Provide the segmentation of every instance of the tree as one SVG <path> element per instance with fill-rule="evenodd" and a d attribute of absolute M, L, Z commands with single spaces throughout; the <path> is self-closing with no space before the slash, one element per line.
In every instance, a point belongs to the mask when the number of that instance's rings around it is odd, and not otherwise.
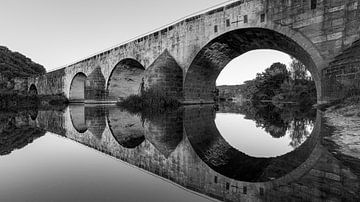
<path fill-rule="evenodd" d="M 305 65 L 295 58 L 291 57 L 292 61 L 290 65 L 290 70 L 292 79 L 296 82 L 299 80 L 312 80 L 312 78 Z"/>
<path fill-rule="evenodd" d="M 281 63 L 274 63 L 268 68 L 263 72 L 258 74 L 255 80 L 255 84 L 257 89 L 253 97 L 253 99 L 258 100 L 272 100 L 272 98 L 276 95 L 280 93 L 281 87 L 281 86 L 284 82 L 289 80 L 290 76 L 290 74 L 286 67 L 286 65 Z"/>

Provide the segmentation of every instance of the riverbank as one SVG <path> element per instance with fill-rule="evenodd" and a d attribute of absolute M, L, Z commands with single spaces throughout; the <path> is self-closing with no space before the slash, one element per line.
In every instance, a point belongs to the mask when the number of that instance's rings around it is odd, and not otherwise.
<path fill-rule="evenodd" d="M 0 93 L 0 111 L 22 111 L 28 109 L 43 109 L 52 108 L 61 109 L 66 107 L 68 103 L 68 101 L 64 96 L 60 95 L 49 95 L 51 96 L 43 95 L 32 95 L 13 93 Z"/>
<path fill-rule="evenodd" d="M 349 98 L 340 103 L 330 107 L 326 110 L 324 116 L 328 125 L 332 126 L 334 129 L 333 135 L 325 138 L 334 143 L 335 147 L 335 151 L 340 153 L 360 160 L 360 96 Z"/>

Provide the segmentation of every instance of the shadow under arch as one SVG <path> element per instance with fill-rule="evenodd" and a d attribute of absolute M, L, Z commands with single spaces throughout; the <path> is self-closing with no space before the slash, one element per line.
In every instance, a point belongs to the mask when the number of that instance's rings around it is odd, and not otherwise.
<path fill-rule="evenodd" d="M 131 95 L 139 94 L 140 90 L 140 85 L 142 84 L 144 75 L 145 67 L 141 63 L 134 59 L 130 58 L 127 58 L 120 61 L 113 69 L 109 77 L 106 88 L 107 96 L 108 100 L 116 101 L 119 99 L 124 99 Z"/>
<path fill-rule="evenodd" d="M 107 119 L 109 129 L 112 135 L 119 144 L 125 148 L 132 149 L 137 147 L 145 141 L 145 133 L 142 122 L 141 118 L 137 115 L 132 114 L 117 107 L 113 106 L 107 108 L 108 112 Z"/>
<path fill-rule="evenodd" d="M 318 58 L 309 54 L 314 50 L 312 49 L 307 51 L 297 42 L 291 38 L 281 33 L 268 28 L 243 28 L 224 33 L 209 42 L 197 53 L 187 71 L 184 82 L 184 99 L 186 103 L 214 103 L 214 92 L 216 85 L 216 80 L 220 73 L 229 62 L 235 58 L 249 51 L 260 49 L 271 49 L 280 51 L 288 54 L 296 58 L 304 64 L 313 76 L 316 85 L 318 98 L 319 100 L 321 97 L 321 81 L 317 65 L 320 65 L 321 61 L 314 62 L 314 58 Z"/>
<path fill-rule="evenodd" d="M 36 84 L 31 84 L 29 90 L 28 94 L 29 93 L 31 95 L 38 95 L 38 91 L 35 85 Z"/>
<path fill-rule="evenodd" d="M 317 120 L 315 128 L 310 136 L 303 144 L 293 151 L 278 157 L 270 158 L 260 158 L 252 157 L 234 148 L 222 137 L 215 124 L 215 112 L 212 106 L 207 106 L 205 107 L 188 107 L 185 109 L 184 126 L 185 132 L 192 147 L 202 161 L 215 171 L 223 175 L 232 179 L 249 182 L 267 182 L 276 179 L 282 178 L 302 165 L 309 157 L 318 144 L 320 135 L 318 131 L 319 125 L 321 121 Z"/>
<path fill-rule="evenodd" d="M 79 103 L 83 103 L 85 100 L 85 84 L 87 77 L 84 73 L 80 72 L 79 71 L 73 78 L 70 85 L 69 101 L 74 103 L 78 102 Z"/>
<path fill-rule="evenodd" d="M 75 130 L 80 133 L 85 133 L 88 129 L 86 122 L 85 111 L 85 106 L 82 104 L 71 104 L 70 106 L 69 104 L 70 119 Z"/>

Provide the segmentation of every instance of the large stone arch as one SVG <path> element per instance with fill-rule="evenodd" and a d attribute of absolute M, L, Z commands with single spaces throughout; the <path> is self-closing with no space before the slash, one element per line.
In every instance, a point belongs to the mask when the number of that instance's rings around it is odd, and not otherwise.
<path fill-rule="evenodd" d="M 134 59 L 130 58 L 122 59 L 119 63 L 118 62 L 112 70 L 108 80 L 106 88 L 107 96 L 107 100 L 112 101 L 116 101 L 119 99 L 124 99 L 131 95 L 139 94 L 140 90 L 140 87 L 143 81 L 144 74 L 145 68 L 141 63 Z"/>
<path fill-rule="evenodd" d="M 251 27 L 236 29 L 219 34 L 207 41 L 203 47 L 194 52 L 195 53 L 191 60 L 190 66 L 186 70 L 184 82 L 184 103 L 212 103 L 214 98 L 214 93 L 217 77 L 226 65 L 233 59 L 251 50 L 264 49 L 272 49 L 284 52 L 300 60 L 308 69 L 312 75 L 315 81 L 318 95 L 317 96 L 320 102 L 322 98 L 321 79 L 321 70 L 325 67 L 326 63 L 312 42 L 310 41 L 300 33 L 288 28 L 270 23 L 268 23 L 261 27 Z"/>
<path fill-rule="evenodd" d="M 72 80 L 70 85 L 69 96 L 69 101 L 72 102 L 84 102 L 85 100 L 85 89 L 86 85 L 85 84 L 87 77 L 84 73 L 80 72 L 76 74 L 75 75 Z"/>

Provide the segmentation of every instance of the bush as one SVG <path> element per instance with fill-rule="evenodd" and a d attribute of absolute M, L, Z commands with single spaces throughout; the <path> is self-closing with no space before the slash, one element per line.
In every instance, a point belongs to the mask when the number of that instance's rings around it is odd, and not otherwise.
<path fill-rule="evenodd" d="M 132 95 L 125 99 L 126 100 L 120 101 L 117 104 L 117 105 L 133 113 L 141 113 L 144 117 L 150 116 L 154 114 L 162 113 L 166 111 L 178 108 L 181 104 L 175 97 L 166 95 L 163 91 L 151 89 L 146 91 L 145 91 L 140 95 Z"/>

